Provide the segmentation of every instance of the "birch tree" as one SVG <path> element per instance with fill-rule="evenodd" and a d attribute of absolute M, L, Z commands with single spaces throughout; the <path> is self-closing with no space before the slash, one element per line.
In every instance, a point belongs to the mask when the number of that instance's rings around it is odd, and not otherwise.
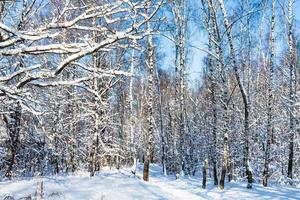
<path fill-rule="evenodd" d="M 147 91 L 148 89 L 147 100 L 147 120 L 148 124 L 147 140 L 146 153 L 144 162 L 143 179 L 145 181 L 149 181 L 149 169 L 151 158 L 154 133 L 153 111 L 153 79 L 154 57 L 154 53 L 152 37 L 151 32 L 151 24 L 149 20 L 147 23 L 147 56 L 148 78 L 148 84 Z M 149 18 L 150 16 L 151 1 L 147 0 L 145 6 L 146 12 L 148 16 Z"/>
<path fill-rule="evenodd" d="M 289 67 L 290 75 L 289 80 L 290 78 L 289 87 L 289 92 L 290 110 L 290 114 L 289 118 L 290 122 L 289 137 L 289 146 L 288 167 L 288 176 L 291 180 L 293 177 L 293 169 L 294 149 L 294 144 L 295 124 L 294 113 L 295 93 L 295 72 L 294 61 L 295 63 L 294 54 L 294 50 L 293 46 L 294 46 L 292 30 L 293 26 L 293 15 L 292 4 L 292 0 L 288 0 L 288 36 L 289 56 Z"/>
<path fill-rule="evenodd" d="M 244 109 L 244 150 L 243 155 L 244 153 L 244 159 L 243 161 L 247 176 L 248 182 L 247 188 L 251 189 L 253 180 L 252 179 L 252 174 L 251 170 L 249 166 L 249 108 L 249 101 L 248 96 L 245 89 L 238 71 L 238 64 L 236 60 L 235 51 L 232 37 L 231 32 L 231 28 L 229 27 L 229 23 L 227 17 L 227 13 L 224 5 L 223 0 L 218 0 L 221 10 L 224 21 L 223 21 L 226 31 L 228 42 L 229 43 L 230 53 L 232 61 L 236 79 L 243 99 Z"/>
<path fill-rule="evenodd" d="M 267 115 L 268 116 L 267 123 L 267 137 L 265 155 L 265 159 L 263 175 L 263 186 L 268 186 L 269 168 L 270 156 L 271 144 L 271 140 L 273 133 L 273 95 L 274 91 L 273 86 L 274 73 L 275 57 L 275 2 L 276 1 L 272 0 L 272 9 L 271 30 L 271 53 L 270 60 L 268 88 L 268 103 L 267 110 L 268 108 Z"/>

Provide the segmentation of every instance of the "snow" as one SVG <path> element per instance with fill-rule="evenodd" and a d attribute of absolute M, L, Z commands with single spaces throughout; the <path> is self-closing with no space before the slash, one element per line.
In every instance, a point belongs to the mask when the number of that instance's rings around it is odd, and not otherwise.
<path fill-rule="evenodd" d="M 82 172 L 68 176 L 61 176 L 41 177 L 30 179 L 7 181 L 0 182 L 0 200 L 10 195 L 16 199 L 27 198 L 31 196 L 34 199 L 64 199 L 69 200 L 73 199 L 86 200 L 109 200 L 144 199 L 151 200 L 158 199 L 162 200 L 171 199 L 186 199 L 190 200 L 213 199 L 239 199 L 243 200 L 250 199 L 292 199 L 300 199 L 300 190 L 296 188 L 291 188 L 275 186 L 266 188 L 254 183 L 254 189 L 250 190 L 245 187 L 246 183 L 227 183 L 223 191 L 213 186 L 212 182 L 208 178 L 207 189 L 201 189 L 201 180 L 199 176 L 191 177 L 183 177 L 179 180 L 175 180 L 173 176 L 164 176 L 161 171 L 161 168 L 155 165 L 151 165 L 151 171 L 150 182 L 145 182 L 140 178 L 142 175 L 142 167 L 140 164 L 136 177 L 131 174 L 130 169 L 114 170 L 105 170 L 93 177 L 89 177 L 88 173 Z"/>

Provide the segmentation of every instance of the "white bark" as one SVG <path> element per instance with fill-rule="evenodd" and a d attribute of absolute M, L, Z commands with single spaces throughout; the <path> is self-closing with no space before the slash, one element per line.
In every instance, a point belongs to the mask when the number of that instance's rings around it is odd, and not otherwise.
<path fill-rule="evenodd" d="M 289 89 L 289 93 L 290 111 L 290 115 L 289 140 L 289 147 L 288 168 L 288 176 L 291 180 L 293 177 L 293 168 L 294 148 L 294 144 L 295 124 L 294 114 L 295 94 L 295 84 L 296 80 L 295 75 L 295 69 L 294 65 L 295 61 L 295 57 L 294 54 L 295 54 L 293 46 L 294 45 L 293 38 L 292 30 L 293 24 L 293 15 L 292 4 L 292 0 L 288 0 L 288 35 L 289 55 L 289 67 L 290 75 L 289 80 L 290 78 Z"/>
<path fill-rule="evenodd" d="M 270 155 L 271 147 L 271 141 L 273 133 L 273 97 L 274 89 L 273 82 L 275 63 L 275 0 L 272 0 L 272 10 L 271 31 L 271 54 L 270 58 L 269 75 L 268 92 L 267 90 L 268 96 L 268 104 L 267 117 L 268 115 L 267 124 L 267 138 L 265 154 L 265 159 L 263 175 L 263 186 L 267 186 L 268 185 L 269 171 Z"/>
<path fill-rule="evenodd" d="M 247 188 L 252 188 L 252 173 L 250 168 L 249 167 L 249 109 L 250 111 L 248 95 L 247 94 L 244 86 L 239 74 L 238 68 L 233 41 L 231 33 L 231 28 L 229 25 L 228 18 L 227 20 L 227 15 L 223 0 L 218 0 L 221 10 L 223 18 L 223 22 L 225 27 L 228 41 L 230 49 L 230 53 L 233 64 L 234 71 L 243 100 L 244 108 L 244 164 L 246 171 L 248 182 Z"/>
<path fill-rule="evenodd" d="M 151 24 L 149 20 L 147 23 L 147 43 L 148 47 L 147 52 L 148 53 L 147 57 L 148 77 L 148 92 L 147 101 L 148 99 L 147 106 L 147 120 L 148 124 L 147 143 L 145 159 L 144 163 L 143 178 L 144 181 L 149 181 L 149 171 L 150 163 L 152 155 L 152 148 L 154 136 L 154 128 L 153 107 L 153 78 L 154 58 L 154 52 L 151 29 Z M 150 10 L 151 0 L 147 0 L 146 3 L 146 11 L 148 15 L 149 17 L 150 15 Z"/>

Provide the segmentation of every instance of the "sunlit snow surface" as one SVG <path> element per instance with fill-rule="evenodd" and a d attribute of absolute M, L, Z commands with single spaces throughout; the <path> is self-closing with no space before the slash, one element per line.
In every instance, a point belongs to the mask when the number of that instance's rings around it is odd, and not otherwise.
<path fill-rule="evenodd" d="M 0 182 L 0 200 L 5 198 L 10 200 L 15 199 L 65 199 L 69 200 L 73 199 L 84 200 L 127 200 L 144 199 L 148 200 L 155 199 L 189 200 L 204 199 L 231 199 L 229 200 L 239 199 L 243 200 L 248 199 L 300 199 L 300 188 L 289 188 L 276 186 L 264 188 L 262 186 L 254 184 L 254 189 L 250 190 L 246 189 L 244 183 L 226 183 L 226 187 L 223 191 L 213 186 L 209 180 L 207 184 L 207 189 L 201 189 L 201 181 L 200 177 L 183 177 L 179 180 L 174 180 L 173 176 L 164 177 L 161 173 L 161 169 L 156 166 L 151 166 L 151 171 L 150 182 L 145 182 L 140 179 L 142 172 L 141 166 L 139 167 L 137 178 L 130 173 L 130 169 L 123 169 L 119 171 L 115 170 L 106 170 L 98 174 L 94 177 L 90 178 L 88 173 L 81 173 L 71 176 L 57 176 L 37 178 L 25 180 L 18 180 Z"/>

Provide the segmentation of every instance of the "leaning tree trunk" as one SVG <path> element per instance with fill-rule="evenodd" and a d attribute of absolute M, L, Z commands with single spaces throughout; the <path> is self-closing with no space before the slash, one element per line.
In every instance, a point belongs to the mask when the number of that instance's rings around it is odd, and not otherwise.
<path fill-rule="evenodd" d="M 242 96 L 244 107 L 244 140 L 243 157 L 244 155 L 243 162 L 244 166 L 246 170 L 247 180 L 248 178 L 248 183 L 247 188 L 251 189 L 253 180 L 252 179 L 252 172 L 249 166 L 249 114 L 250 106 L 247 94 L 241 79 L 238 71 L 238 67 L 235 54 L 234 46 L 231 33 L 231 28 L 228 23 L 227 14 L 225 9 L 223 0 L 218 0 L 221 10 L 223 18 L 223 22 L 225 27 L 228 40 L 228 45 L 229 43 L 231 57 L 233 64 L 236 79 Z"/>
<path fill-rule="evenodd" d="M 267 124 L 267 140 L 265 154 L 265 159 L 263 175 L 263 186 L 267 186 L 268 184 L 269 170 L 270 154 L 271 144 L 273 125 L 273 83 L 275 56 L 274 57 L 275 49 L 275 0 L 272 0 L 272 10 L 271 31 L 271 51 L 269 75 L 268 93 L 268 97 Z"/>

